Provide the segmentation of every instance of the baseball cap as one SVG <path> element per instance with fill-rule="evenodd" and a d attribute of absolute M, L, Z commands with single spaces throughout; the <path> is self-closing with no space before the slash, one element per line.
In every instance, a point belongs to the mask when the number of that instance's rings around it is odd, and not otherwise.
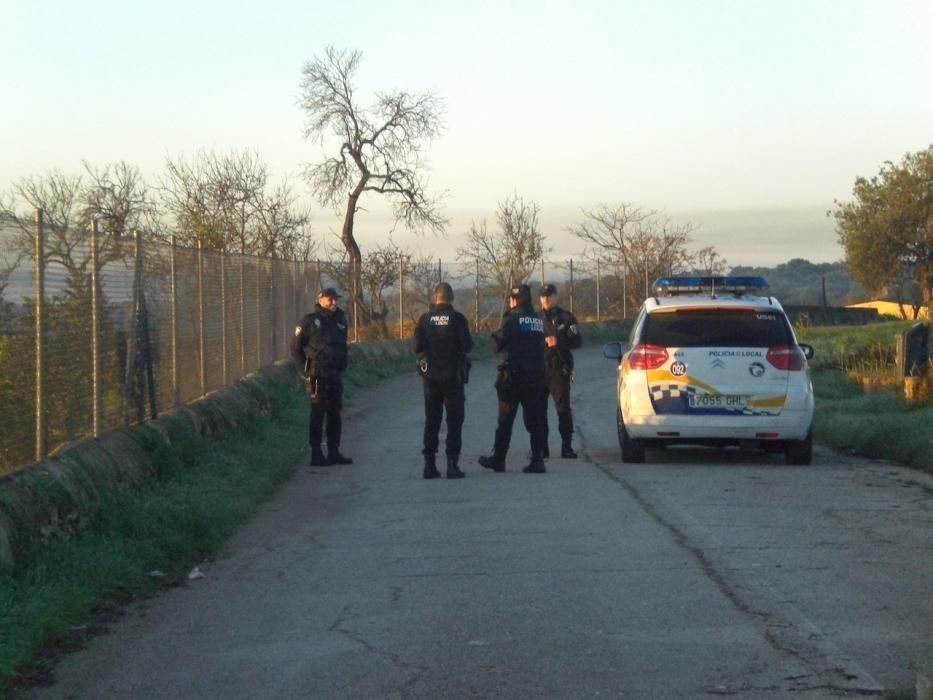
<path fill-rule="evenodd" d="M 328 287 L 324 288 L 319 292 L 318 297 L 327 297 L 337 299 L 341 298 L 341 296 L 334 287 Z"/>
<path fill-rule="evenodd" d="M 540 292 L 540 296 L 549 296 L 557 293 L 557 289 L 555 285 L 549 283 L 542 286 Z"/>

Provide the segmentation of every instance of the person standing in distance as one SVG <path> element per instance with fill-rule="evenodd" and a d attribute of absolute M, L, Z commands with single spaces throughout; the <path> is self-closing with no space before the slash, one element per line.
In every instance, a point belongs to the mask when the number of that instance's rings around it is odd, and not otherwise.
<path fill-rule="evenodd" d="M 540 301 L 545 324 L 546 344 L 546 376 L 547 392 L 553 400 L 558 415 L 558 429 L 562 440 L 561 458 L 577 458 L 576 454 L 572 447 L 573 425 L 570 396 L 571 381 L 574 365 L 574 361 L 571 351 L 580 347 L 582 342 L 577 320 L 572 313 L 558 306 L 559 297 L 557 288 L 552 284 L 544 284 L 540 292 Z M 548 438 L 547 393 L 545 397 L 544 431 L 545 437 L 544 456 L 549 457 Z"/>
<path fill-rule="evenodd" d="M 446 475 L 448 479 L 463 478 L 465 474 L 458 465 L 462 442 L 462 428 L 465 411 L 464 385 L 468 380 L 469 361 L 466 355 L 472 350 L 473 342 L 466 318 L 451 305 L 455 294 L 447 282 L 438 282 L 433 291 L 434 302 L 428 311 L 420 317 L 414 331 L 414 351 L 418 354 L 419 372 L 423 379 L 425 414 L 425 423 L 423 435 L 424 480 L 441 477 L 436 465 L 436 453 L 438 449 L 441 420 L 446 408 Z"/>
<path fill-rule="evenodd" d="M 522 408 L 524 424 L 530 435 L 531 447 L 530 463 L 522 470 L 526 473 L 546 473 L 543 457 L 546 398 L 545 375 L 545 334 L 544 321 L 532 308 L 529 285 L 522 284 L 510 289 L 508 300 L 509 311 L 503 316 L 501 328 L 491 336 L 495 351 L 503 355 L 496 383 L 498 399 L 498 412 L 493 454 L 478 458 L 483 467 L 498 472 L 505 472 L 505 459 L 510 443 L 512 430 L 518 407 Z"/>
<path fill-rule="evenodd" d="M 342 372 L 346 370 L 348 358 L 347 337 L 347 320 L 344 312 L 336 305 L 340 296 L 334 288 L 325 288 L 319 292 L 314 310 L 304 316 L 295 330 L 292 346 L 292 354 L 301 369 L 310 402 L 309 439 L 312 452 L 310 466 L 350 465 L 353 461 L 339 452 L 342 429 Z M 326 422 L 327 456 L 322 449 L 322 435 Z"/>

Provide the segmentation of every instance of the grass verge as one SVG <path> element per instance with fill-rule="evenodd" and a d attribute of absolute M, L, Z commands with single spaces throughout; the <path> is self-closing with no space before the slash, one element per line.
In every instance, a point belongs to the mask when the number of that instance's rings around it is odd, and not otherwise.
<path fill-rule="evenodd" d="M 166 477 L 102 504 L 101 515 L 78 535 L 43 549 L 29 565 L 0 580 L 0 698 L 15 684 L 46 684 L 56 654 L 78 646 L 93 629 L 99 616 L 132 600 L 183 581 L 194 565 L 208 557 L 287 479 L 306 448 L 308 407 L 302 390 L 283 386 L 277 390 L 273 414 L 258 419 L 241 432 L 214 443 L 192 434 L 183 462 L 174 455 L 158 455 L 167 462 L 158 469 Z M 383 378 L 414 369 L 412 359 L 369 364 L 351 368 L 345 375 L 346 400 L 350 403 L 356 391 Z"/>
<path fill-rule="evenodd" d="M 843 453 L 855 454 L 872 458 L 885 459 L 933 473 L 933 432 L 929 429 L 933 422 L 933 406 L 911 407 L 900 401 L 895 390 L 863 392 L 859 385 L 847 378 L 841 371 L 824 370 L 813 373 L 816 408 L 814 427 L 814 437 L 817 441 Z"/>

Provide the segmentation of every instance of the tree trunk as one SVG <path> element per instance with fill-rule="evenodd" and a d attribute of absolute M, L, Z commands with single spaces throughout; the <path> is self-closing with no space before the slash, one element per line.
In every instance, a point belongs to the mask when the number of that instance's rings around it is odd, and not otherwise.
<path fill-rule="evenodd" d="M 349 260 L 349 281 L 351 288 L 347 291 L 350 299 L 354 302 L 354 316 L 353 321 L 357 322 L 355 309 L 362 308 L 361 252 L 353 233 L 355 213 L 362 186 L 361 184 L 349 195 L 341 237 L 342 242 L 348 254 Z"/>

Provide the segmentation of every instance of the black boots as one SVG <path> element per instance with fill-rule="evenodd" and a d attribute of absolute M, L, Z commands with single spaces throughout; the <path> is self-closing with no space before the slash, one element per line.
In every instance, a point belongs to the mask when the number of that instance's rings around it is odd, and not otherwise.
<path fill-rule="evenodd" d="M 455 455 L 447 455 L 447 468 L 446 477 L 449 479 L 455 479 L 464 478 L 465 476 L 464 472 L 458 468 L 458 462 L 459 456 Z"/>
<path fill-rule="evenodd" d="M 338 449 L 328 449 L 328 458 L 331 464 L 340 465 L 347 465 L 352 464 L 353 460 L 352 459 L 341 454 Z"/>
<path fill-rule="evenodd" d="M 567 441 L 563 443 L 561 450 L 561 457 L 568 459 L 573 459 L 577 458 L 577 454 L 572 448 L 570 441 Z"/>
<path fill-rule="evenodd" d="M 533 453 L 529 464 L 522 469 L 523 473 L 546 473 L 546 469 L 543 460 L 542 454 L 540 452 L 536 454 Z"/>
<path fill-rule="evenodd" d="M 487 469 L 490 469 L 496 472 L 503 472 L 506 470 L 505 459 L 505 452 L 500 450 L 495 450 L 492 456 L 481 456 L 478 461 L 480 465 Z"/>
<path fill-rule="evenodd" d="M 326 456 L 320 447 L 312 447 L 312 453 L 310 463 L 311 466 L 321 466 L 344 465 L 352 464 L 352 459 L 343 455 L 336 449 L 333 450 L 329 449 Z"/>
<path fill-rule="evenodd" d="M 440 478 L 441 475 L 437 468 L 435 454 L 433 453 L 424 453 L 424 460 L 423 479 L 433 479 Z"/>

